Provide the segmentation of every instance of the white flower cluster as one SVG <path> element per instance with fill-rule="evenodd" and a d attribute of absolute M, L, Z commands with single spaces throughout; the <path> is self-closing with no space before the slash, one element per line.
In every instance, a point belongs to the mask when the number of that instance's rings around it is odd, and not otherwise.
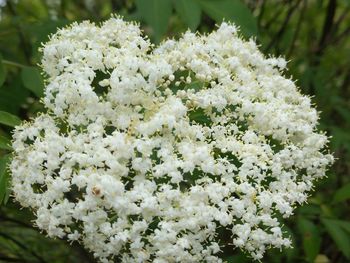
<path fill-rule="evenodd" d="M 187 32 L 178 40 L 168 40 L 155 47 L 142 35 L 138 25 L 113 17 L 99 26 L 89 22 L 75 23 L 69 27 L 58 31 L 43 47 L 42 66 L 47 76 L 47 84 L 44 101 L 48 112 L 16 128 L 13 138 L 14 157 L 11 166 L 15 198 L 25 207 L 31 207 L 36 213 L 36 225 L 50 236 L 78 240 L 102 262 L 126 262 L 221 262 L 220 255 L 222 249 L 243 249 L 255 259 L 261 259 L 266 249 L 272 247 L 287 247 L 292 244 L 281 228 L 281 217 L 290 217 L 296 205 L 305 202 L 314 180 L 323 177 L 326 169 L 334 158 L 324 149 L 328 138 L 316 130 L 318 115 L 309 98 L 300 94 L 293 82 L 281 74 L 287 63 L 281 58 L 264 58 L 253 39 L 246 41 L 239 37 L 236 26 L 224 22 L 216 31 L 205 36 Z"/>

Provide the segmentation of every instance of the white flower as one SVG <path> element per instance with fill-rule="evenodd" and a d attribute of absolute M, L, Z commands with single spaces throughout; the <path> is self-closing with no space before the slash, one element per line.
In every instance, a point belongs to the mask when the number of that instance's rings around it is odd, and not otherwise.
<path fill-rule="evenodd" d="M 334 160 L 326 151 L 327 137 L 316 129 L 318 116 L 308 97 L 301 95 L 292 81 L 284 77 L 282 71 L 287 63 L 281 58 L 264 57 L 253 40 L 244 41 L 233 24 L 223 23 L 217 30 L 207 35 L 197 35 L 187 31 L 178 41 L 167 40 L 155 48 L 141 33 L 138 25 L 113 17 L 99 26 L 86 21 L 60 30 L 43 46 L 42 66 L 47 76 L 44 102 L 48 112 L 16 128 L 13 138 L 14 157 L 11 166 L 15 198 L 24 206 L 33 208 L 36 212 L 36 224 L 51 236 L 66 237 L 71 240 L 80 240 L 102 263 L 117 258 L 124 262 L 221 262 L 218 256 L 220 250 L 217 229 L 224 227 L 230 231 L 231 243 L 251 254 L 254 259 L 260 260 L 268 247 L 290 247 L 290 240 L 282 232 L 278 214 L 288 218 L 296 205 L 305 202 L 314 180 L 323 177 L 327 168 Z"/>

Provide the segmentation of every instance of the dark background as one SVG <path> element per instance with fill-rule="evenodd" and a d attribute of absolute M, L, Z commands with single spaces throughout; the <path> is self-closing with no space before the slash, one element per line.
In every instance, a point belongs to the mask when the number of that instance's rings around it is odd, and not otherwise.
<path fill-rule="evenodd" d="M 120 14 L 126 19 L 140 22 L 146 34 L 156 43 L 167 37 L 178 37 L 188 28 L 194 31 L 209 32 L 215 28 L 215 23 L 220 23 L 223 19 L 234 22 L 241 27 L 242 35 L 247 38 L 253 36 L 260 45 L 263 53 L 283 56 L 289 61 L 287 75 L 294 79 L 300 88 L 302 93 L 310 95 L 320 113 L 320 121 L 319 128 L 331 135 L 330 147 L 337 160 L 328 173 L 328 177 L 319 181 L 308 203 L 296 209 L 295 214 L 285 222 L 285 230 L 291 235 L 294 248 L 282 251 L 270 250 L 262 262 L 313 262 L 317 263 L 338 262 L 350 262 L 350 89 L 350 0 L 256 0 L 172 0 L 81 0 L 77 1 L 67 0 L 8 0 L 5 6 L 1 7 L 0 32 L 0 262 L 95 262 L 90 254 L 78 244 L 69 245 L 66 241 L 49 239 L 32 225 L 33 214 L 28 209 L 22 209 L 12 200 L 10 191 L 11 175 L 6 169 L 11 150 L 9 145 L 12 127 L 22 120 L 26 120 L 44 110 L 40 102 L 44 86 L 43 78 L 40 74 L 40 53 L 38 49 L 57 28 L 75 21 L 89 19 L 97 22 L 109 18 L 111 13 Z M 237 250 L 222 256 L 229 262 L 252 262 L 241 251 Z"/>

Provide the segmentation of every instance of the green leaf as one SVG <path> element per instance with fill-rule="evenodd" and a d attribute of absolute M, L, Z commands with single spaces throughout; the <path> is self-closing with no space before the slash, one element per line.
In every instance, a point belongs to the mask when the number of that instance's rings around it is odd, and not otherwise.
<path fill-rule="evenodd" d="M 0 124 L 3 124 L 9 126 L 14 127 L 20 124 L 21 122 L 21 121 L 18 117 L 7 112 L 1 111 L 0 112 Z"/>
<path fill-rule="evenodd" d="M 344 201 L 348 199 L 350 199 L 350 183 L 345 185 L 344 186 L 337 190 L 333 198 L 333 203 L 336 203 Z"/>
<path fill-rule="evenodd" d="M 5 81 L 6 77 L 6 72 L 2 62 L 2 56 L 0 53 L 0 87 L 2 86 Z"/>
<path fill-rule="evenodd" d="M 224 20 L 232 21 L 233 22 L 240 27 L 242 34 L 247 37 L 256 36 L 258 31 L 256 18 L 253 16 L 248 7 L 239 0 L 215 0 L 217 1 L 209 0 L 197 0 L 201 6 L 204 12 L 208 15 L 218 23 L 220 23 Z"/>
<path fill-rule="evenodd" d="M 331 126 L 330 128 L 332 136 L 331 141 L 331 142 L 333 149 L 344 148 L 349 150 L 350 152 L 350 134 L 346 129 L 337 127 L 338 126 Z"/>
<path fill-rule="evenodd" d="M 6 87 L 4 87 L 0 88 L 0 111 L 5 111 L 14 114 L 16 114 L 24 103 L 26 103 L 27 98 L 29 95 L 29 91 L 23 87 L 21 80 L 19 77 L 17 77 L 6 83 Z"/>
<path fill-rule="evenodd" d="M 223 259 L 225 263 L 246 263 L 251 262 L 251 259 L 247 257 L 244 253 L 240 252 L 238 252 L 237 255 L 227 256 L 223 258 Z"/>
<path fill-rule="evenodd" d="M 12 149 L 10 145 L 11 143 L 9 139 L 5 137 L 0 135 L 0 149 L 9 150 L 11 150 Z"/>
<path fill-rule="evenodd" d="M 39 50 L 42 44 L 48 41 L 51 35 L 57 31 L 57 28 L 62 28 L 67 25 L 69 24 L 68 20 L 59 18 L 56 20 L 47 19 L 41 20 L 36 21 L 38 22 L 32 23 L 28 23 L 24 25 L 23 26 L 26 31 L 31 37 L 33 42 L 32 43 L 32 50 L 33 58 L 36 62 L 37 61 L 41 60 L 41 53 Z"/>
<path fill-rule="evenodd" d="M 350 0 L 342 0 L 341 3 L 343 3 L 347 6 L 350 6 Z"/>
<path fill-rule="evenodd" d="M 332 221 L 337 221 L 337 224 L 346 231 L 350 234 L 350 221 L 338 220 L 334 220 Z"/>
<path fill-rule="evenodd" d="M 350 110 L 347 109 L 345 105 L 342 105 L 339 103 L 344 102 L 340 100 L 337 104 L 334 105 L 335 108 L 338 113 L 343 117 L 346 122 L 350 123 Z"/>
<path fill-rule="evenodd" d="M 16 4 L 16 8 L 17 12 L 20 17 L 25 17 L 29 16 L 38 19 L 36 20 L 43 19 L 47 16 L 47 11 L 45 7 L 45 4 L 43 4 L 43 1 L 37 0 L 21 0 Z"/>
<path fill-rule="evenodd" d="M 321 214 L 322 210 L 321 209 L 318 205 L 311 204 L 307 204 L 298 208 L 298 212 L 303 215 L 305 216 L 310 215 L 317 215 Z"/>
<path fill-rule="evenodd" d="M 285 248 L 283 254 L 285 254 L 286 260 L 287 263 L 295 262 L 298 257 L 300 253 L 300 248 L 298 247 Z M 289 237 L 292 242 L 292 244 L 295 244 L 296 240 L 295 233 L 293 233 L 292 228 L 291 230 L 288 226 L 284 225 L 283 227 L 282 225 L 282 230 L 285 234 L 286 237 Z M 272 254 L 275 255 L 275 253 Z M 277 262 L 276 260 L 275 262 Z"/>
<path fill-rule="evenodd" d="M 189 84 L 186 84 L 184 88 L 185 89 L 187 90 L 192 89 L 196 91 L 198 91 L 202 89 L 205 85 L 203 82 L 199 81 L 194 81 Z"/>
<path fill-rule="evenodd" d="M 190 120 L 203 125 L 207 125 L 208 126 L 212 124 L 212 122 L 209 116 L 206 115 L 203 109 L 199 108 L 195 110 L 193 110 L 188 112 L 188 116 Z"/>
<path fill-rule="evenodd" d="M 303 237 L 303 248 L 306 255 L 306 257 L 309 262 L 313 262 L 320 250 L 321 244 L 321 239 L 320 234 L 315 224 L 311 221 L 305 218 L 301 217 L 300 217 L 298 221 L 298 227 Z"/>
<path fill-rule="evenodd" d="M 7 155 L 0 159 L 0 205 L 4 199 L 7 192 L 8 187 L 8 183 L 9 175 L 8 177 L 7 167 L 9 160 L 9 156 Z"/>
<path fill-rule="evenodd" d="M 347 259 L 350 259 L 350 236 L 344 231 L 342 226 L 339 222 L 339 220 L 329 219 L 323 219 L 325 218 L 321 219 L 321 220 L 325 227 L 326 227 L 327 231 L 330 235 L 339 249 Z"/>
<path fill-rule="evenodd" d="M 7 204 L 10 197 L 11 191 L 12 191 L 9 185 L 9 182 L 7 182 L 7 187 L 3 200 L 3 204 L 5 205 Z"/>
<path fill-rule="evenodd" d="M 38 69 L 34 67 L 24 67 L 21 72 L 21 77 L 24 87 L 33 92 L 37 97 L 41 97 L 43 95 L 44 85 L 43 79 Z"/>
<path fill-rule="evenodd" d="M 155 42 L 160 42 L 161 37 L 166 33 L 168 26 L 169 19 L 171 15 L 172 9 L 171 0 L 136 0 L 136 4 L 137 8 L 140 12 L 141 15 L 144 20 L 153 30 Z"/>
<path fill-rule="evenodd" d="M 200 22 L 201 16 L 201 9 L 197 1 L 195 0 L 174 0 L 175 9 L 180 17 L 187 25 L 192 31 L 196 30 Z"/>

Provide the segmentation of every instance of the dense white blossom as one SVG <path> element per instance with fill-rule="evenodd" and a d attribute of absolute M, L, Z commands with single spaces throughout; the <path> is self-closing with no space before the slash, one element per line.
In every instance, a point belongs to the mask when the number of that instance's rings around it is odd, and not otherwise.
<path fill-rule="evenodd" d="M 255 259 L 261 259 L 266 249 L 288 247 L 292 244 L 282 229 L 281 216 L 285 218 L 291 216 L 296 205 L 305 202 L 315 180 L 324 176 L 327 167 L 334 160 L 326 149 L 327 137 L 316 129 L 318 115 L 309 97 L 301 95 L 293 81 L 282 75 L 287 63 L 284 59 L 264 56 L 253 39 L 246 41 L 240 37 L 234 24 L 222 23 L 217 30 L 205 36 L 187 32 L 178 40 L 166 40 L 156 48 L 142 35 L 138 25 L 124 22 L 121 18 L 113 17 L 99 26 L 86 21 L 60 30 L 43 46 L 42 66 L 47 78 L 44 103 L 49 111 L 16 128 L 13 138 L 14 157 L 11 164 L 14 197 L 24 206 L 32 208 L 36 216 L 35 224 L 51 237 L 63 237 L 80 242 L 104 263 L 119 259 L 123 262 L 221 262 L 220 252 L 224 246 L 243 249 Z"/>

